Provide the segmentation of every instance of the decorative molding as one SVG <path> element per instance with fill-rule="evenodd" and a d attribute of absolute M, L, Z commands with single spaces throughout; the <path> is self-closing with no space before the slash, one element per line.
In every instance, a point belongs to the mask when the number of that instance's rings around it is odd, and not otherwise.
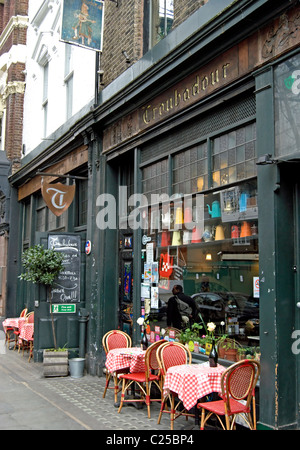
<path fill-rule="evenodd" d="M 27 16 L 13 16 L 9 21 L 1 34 L 0 45 L 0 51 L 11 34 L 15 28 L 22 28 L 27 29 L 28 27 L 28 22 L 29 20 Z"/>
<path fill-rule="evenodd" d="M 6 100 L 10 95 L 18 93 L 20 94 L 24 94 L 25 93 L 25 89 L 26 83 L 24 82 L 19 81 L 15 81 L 13 82 L 9 82 L 5 88 L 3 99 L 5 99 Z"/>

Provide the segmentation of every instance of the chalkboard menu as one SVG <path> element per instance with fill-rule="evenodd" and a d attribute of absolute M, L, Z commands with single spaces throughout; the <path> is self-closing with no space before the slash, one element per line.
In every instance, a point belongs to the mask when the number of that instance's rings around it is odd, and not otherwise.
<path fill-rule="evenodd" d="M 62 252 L 64 256 L 63 264 L 64 268 L 53 285 L 52 292 L 52 303 L 74 303 L 80 301 L 80 245 L 81 241 L 80 236 L 76 235 L 57 234 L 57 235 L 48 235 L 48 248 L 53 248 L 55 251 Z"/>

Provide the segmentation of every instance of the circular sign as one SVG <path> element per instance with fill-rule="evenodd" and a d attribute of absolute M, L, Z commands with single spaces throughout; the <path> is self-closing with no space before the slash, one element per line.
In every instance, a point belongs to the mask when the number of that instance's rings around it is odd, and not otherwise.
<path fill-rule="evenodd" d="M 85 252 L 87 255 L 90 254 L 91 250 L 91 241 L 88 240 L 85 245 Z"/>

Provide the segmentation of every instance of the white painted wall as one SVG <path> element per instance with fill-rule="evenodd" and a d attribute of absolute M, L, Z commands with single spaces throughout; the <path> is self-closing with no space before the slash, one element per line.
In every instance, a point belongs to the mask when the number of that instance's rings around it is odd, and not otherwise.
<path fill-rule="evenodd" d="M 94 98 L 95 84 L 95 64 L 96 56 L 95 51 L 60 42 L 61 0 L 29 0 L 29 22 L 27 39 L 26 76 L 26 88 L 24 102 L 23 140 L 26 155 L 44 141 L 62 125 L 66 122 L 66 85 L 64 81 L 65 75 L 65 55 L 67 46 L 71 47 L 73 66 L 73 100 L 72 115 L 76 114 Z M 44 64 L 48 60 L 49 68 L 48 91 L 48 114 L 46 135 L 44 135 L 44 114 L 42 105 L 43 97 L 43 90 Z"/>

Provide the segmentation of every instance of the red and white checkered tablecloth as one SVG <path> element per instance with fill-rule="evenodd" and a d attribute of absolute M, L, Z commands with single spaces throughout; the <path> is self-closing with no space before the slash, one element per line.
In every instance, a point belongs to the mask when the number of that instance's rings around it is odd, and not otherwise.
<path fill-rule="evenodd" d="M 22 327 L 19 335 L 20 339 L 23 339 L 27 341 L 33 337 L 34 329 L 34 324 L 32 323 L 25 323 Z"/>
<path fill-rule="evenodd" d="M 143 372 L 145 371 L 145 351 L 138 347 L 131 347 L 129 348 L 120 348 L 114 349 L 108 352 L 105 365 L 108 370 L 112 373 L 118 370 L 128 368 L 130 369 L 130 373 Z"/>
<path fill-rule="evenodd" d="M 21 327 L 23 323 L 24 325 L 25 319 L 24 317 L 19 317 L 17 318 L 8 318 L 4 320 L 2 324 L 3 326 L 4 331 L 6 332 L 6 329 L 9 327 L 15 328 L 19 329 L 20 325 Z"/>
<path fill-rule="evenodd" d="M 183 403 L 184 407 L 189 410 L 196 405 L 197 400 L 213 392 L 221 392 L 221 375 L 227 369 L 220 365 L 214 368 L 210 367 L 208 363 L 202 364 L 187 364 L 171 367 L 167 370 L 163 388 L 165 396 L 171 391 L 177 393 L 178 397 Z"/>

